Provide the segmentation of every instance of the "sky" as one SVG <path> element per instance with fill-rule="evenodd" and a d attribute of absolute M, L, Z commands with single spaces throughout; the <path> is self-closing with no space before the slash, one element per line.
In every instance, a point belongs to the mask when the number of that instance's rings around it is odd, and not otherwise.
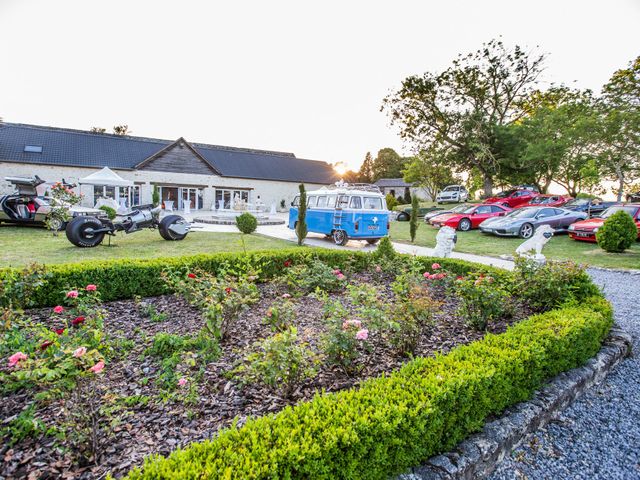
<path fill-rule="evenodd" d="M 382 99 L 410 75 L 444 70 L 459 53 L 477 50 L 483 42 L 501 36 L 505 43 L 548 53 L 544 83 L 564 83 L 597 91 L 616 69 L 623 67 L 640 53 L 640 0 L 438 1 L 296 1 L 34 0 L 0 0 L 0 115 L 4 121 L 83 129 L 128 124 L 134 135 L 225 145 L 293 152 L 299 157 L 344 164 L 357 169 L 367 153 L 389 146 L 406 154 L 412 153 L 380 110 Z"/>

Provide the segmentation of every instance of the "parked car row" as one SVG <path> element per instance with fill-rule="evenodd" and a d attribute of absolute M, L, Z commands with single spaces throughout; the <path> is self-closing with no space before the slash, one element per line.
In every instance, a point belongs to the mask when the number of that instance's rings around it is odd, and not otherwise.
<path fill-rule="evenodd" d="M 525 239 L 532 237 L 538 227 L 548 225 L 559 233 L 568 233 L 572 239 L 595 242 L 596 233 L 605 220 L 619 210 L 623 210 L 630 214 L 637 224 L 640 238 L 640 204 L 615 204 L 606 209 L 600 216 L 589 218 L 589 214 L 585 211 L 560 207 L 538 206 L 527 206 L 513 209 L 503 205 L 483 203 L 479 204 L 461 205 L 447 212 L 433 212 L 424 218 L 427 222 L 435 227 L 448 226 L 461 231 L 467 231 L 478 228 L 484 233 L 500 236 L 518 236 Z"/>

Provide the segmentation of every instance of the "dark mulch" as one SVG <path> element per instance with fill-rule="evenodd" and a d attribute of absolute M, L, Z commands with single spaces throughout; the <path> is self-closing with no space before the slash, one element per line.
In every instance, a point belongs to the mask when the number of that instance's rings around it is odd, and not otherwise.
<path fill-rule="evenodd" d="M 241 316 L 223 347 L 222 357 L 207 365 L 205 379 L 199 386 L 199 401 L 194 405 L 186 405 L 180 401 L 162 401 L 154 381 L 160 368 L 157 358 L 142 355 L 156 333 L 165 332 L 184 335 L 197 333 L 203 325 L 199 312 L 177 296 L 165 296 L 146 300 L 168 315 L 165 321 L 156 323 L 138 313 L 133 301 L 120 301 L 104 304 L 107 311 L 105 328 L 112 336 L 135 340 L 135 346 L 125 357 L 112 360 L 107 367 L 91 384 L 91 389 L 104 400 L 137 395 L 149 396 L 153 399 L 146 405 L 140 404 L 122 407 L 107 439 L 98 465 L 82 464 L 72 446 L 65 440 L 43 437 L 37 440 L 27 439 L 11 447 L 5 443 L 0 450 L 0 478 L 103 478 L 109 470 L 115 476 L 122 476 L 133 466 L 140 465 L 144 457 L 154 453 L 165 455 L 180 446 L 210 438 L 221 428 L 228 426 L 235 417 L 241 425 L 248 416 L 258 416 L 278 411 L 287 405 L 311 398 L 317 390 L 334 391 L 357 386 L 362 380 L 398 369 L 408 359 L 398 357 L 380 335 L 372 332 L 367 343 L 371 346 L 361 355 L 361 370 L 356 376 L 349 376 L 339 368 L 322 365 L 316 378 L 307 382 L 288 400 L 256 384 L 242 388 L 228 375 L 253 342 L 273 334 L 263 321 L 268 308 L 282 293 L 272 284 L 261 284 L 261 300 Z M 423 333 L 416 356 L 431 356 L 438 352 L 445 353 L 458 345 L 470 343 L 485 335 L 469 327 L 456 315 L 456 299 L 445 294 L 442 288 L 433 288 L 434 297 L 443 302 L 442 311 L 437 315 L 435 327 Z M 322 325 L 321 302 L 311 297 L 295 299 L 298 331 L 313 348 L 319 348 Z M 5 424 L 29 404 L 34 392 L 21 392 L 3 398 L 0 404 L 0 419 Z M 63 422 L 65 406 L 75 408 L 64 400 L 58 400 L 38 409 L 36 416 L 49 425 L 59 425 Z M 391 299 L 390 280 L 359 273 L 353 281 L 377 285 L 386 299 Z M 491 325 L 488 331 L 496 333 L 504 331 L 508 325 L 529 315 L 528 309 L 521 306 L 514 317 Z M 33 319 L 46 322 L 49 311 L 29 311 Z"/>

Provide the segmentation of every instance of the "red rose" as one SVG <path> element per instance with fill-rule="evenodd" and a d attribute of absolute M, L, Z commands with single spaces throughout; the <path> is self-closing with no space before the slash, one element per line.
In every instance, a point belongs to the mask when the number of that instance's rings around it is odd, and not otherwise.
<path fill-rule="evenodd" d="M 225 291 L 227 295 L 231 294 L 232 290 L 230 287 L 226 287 L 228 288 L 225 288 Z"/>
<path fill-rule="evenodd" d="M 54 343 L 51 341 L 44 341 L 40 346 L 40 350 L 45 350 Z"/>
<path fill-rule="evenodd" d="M 72 325 L 75 326 L 82 324 L 85 320 L 85 317 L 81 316 L 78 317 L 77 317 L 73 320 L 72 321 Z"/>
<path fill-rule="evenodd" d="M 288 268 L 291 267 L 292 263 L 290 260 L 286 260 L 284 263 L 284 267 Z"/>
<path fill-rule="evenodd" d="M 64 334 L 65 329 L 63 328 L 59 328 L 54 330 L 57 335 L 61 335 Z"/>
<path fill-rule="evenodd" d="M 192 273 L 189 273 L 188 276 L 188 278 L 195 279 L 196 277 L 196 275 Z"/>

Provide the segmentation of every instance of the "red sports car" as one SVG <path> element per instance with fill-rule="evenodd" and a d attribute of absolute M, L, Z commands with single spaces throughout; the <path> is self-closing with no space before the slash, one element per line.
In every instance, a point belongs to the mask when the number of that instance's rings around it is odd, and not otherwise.
<path fill-rule="evenodd" d="M 544 194 L 536 194 L 530 201 L 515 208 L 534 207 L 542 206 L 547 207 L 559 207 L 574 199 L 572 197 L 564 195 Z"/>
<path fill-rule="evenodd" d="M 472 229 L 478 228 L 481 223 L 486 219 L 498 216 L 504 216 L 513 209 L 501 205 L 481 204 L 476 205 L 470 205 L 464 212 L 444 214 L 431 218 L 430 222 L 434 227 L 448 226 L 463 231 L 468 231 Z"/>
<path fill-rule="evenodd" d="M 513 189 L 501 193 L 493 197 L 488 198 L 484 200 L 484 203 L 491 204 L 499 204 L 511 208 L 513 208 L 526 203 L 536 197 L 540 194 L 532 190 L 524 189 Z"/>
<path fill-rule="evenodd" d="M 630 214 L 635 221 L 638 228 L 638 239 L 640 239 L 640 204 L 621 204 L 607 208 L 600 217 L 596 217 L 577 222 L 569 226 L 568 230 L 570 238 L 581 241 L 593 242 L 597 242 L 596 238 L 596 234 L 598 230 L 604 223 L 606 219 L 618 211 L 623 210 Z"/>

